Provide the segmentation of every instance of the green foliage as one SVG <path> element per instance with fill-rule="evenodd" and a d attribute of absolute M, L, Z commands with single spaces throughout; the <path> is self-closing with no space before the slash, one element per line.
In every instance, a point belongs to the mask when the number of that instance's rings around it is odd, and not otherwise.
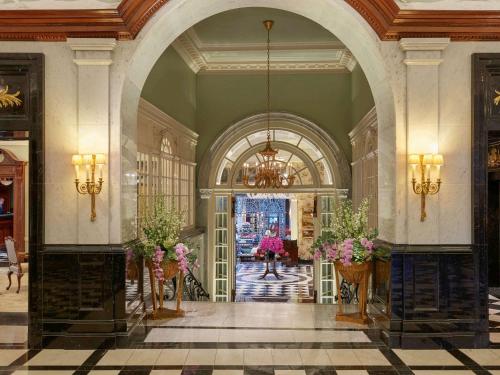
<path fill-rule="evenodd" d="M 317 260 L 320 258 L 333 260 L 342 259 L 348 263 L 353 262 L 358 263 L 362 263 L 376 258 L 386 260 L 390 258 L 390 249 L 374 245 L 373 241 L 379 235 L 376 229 L 370 230 L 368 223 L 369 201 L 364 199 L 357 210 L 354 209 L 351 200 L 346 199 L 338 202 L 334 210 L 332 222 L 330 228 L 324 228 L 320 236 L 317 237 L 312 246 L 311 252 Z"/>
<path fill-rule="evenodd" d="M 332 227 L 332 234 L 335 238 L 335 242 L 341 242 L 347 239 L 357 239 L 366 238 L 370 240 L 375 238 L 378 234 L 377 230 L 369 231 L 368 220 L 369 203 L 367 199 L 363 199 L 358 209 L 359 210 L 354 210 L 352 200 L 346 199 L 339 202 L 335 208 Z"/>
<path fill-rule="evenodd" d="M 176 260 L 176 256 L 174 248 L 179 241 L 182 226 L 183 214 L 172 208 L 167 207 L 165 196 L 156 197 L 153 205 L 146 215 L 142 228 L 141 228 L 144 235 L 143 246 L 143 254 L 146 259 L 151 259 L 157 246 L 159 246 L 166 250 L 165 257 L 171 260 Z"/>

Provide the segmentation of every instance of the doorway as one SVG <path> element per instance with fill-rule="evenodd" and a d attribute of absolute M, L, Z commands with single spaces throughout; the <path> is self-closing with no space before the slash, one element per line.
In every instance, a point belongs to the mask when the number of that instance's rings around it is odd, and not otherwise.
<path fill-rule="evenodd" d="M 314 302 L 314 264 L 309 251 L 314 235 L 314 194 L 306 194 L 267 193 L 260 194 L 243 193 L 235 195 L 234 201 L 235 247 L 235 302 L 286 302 L 309 303 Z M 278 238 L 283 245 L 283 250 L 282 254 L 264 253 L 260 251 L 260 243 L 266 238 Z"/>
<path fill-rule="evenodd" d="M 29 266 L 30 247 L 28 239 L 29 233 L 29 140 L 25 139 L 24 132 L 20 132 L 15 139 L 0 139 L 0 297 L 2 301 L 0 305 L 0 346 L 5 345 L 20 347 L 26 347 L 28 338 Z"/>
<path fill-rule="evenodd" d="M 500 344 L 500 232 L 500 132 L 489 132 L 488 137 L 488 187 L 487 226 L 488 256 L 488 273 L 489 293 L 488 297 L 490 336 L 490 341 L 494 344 Z"/>

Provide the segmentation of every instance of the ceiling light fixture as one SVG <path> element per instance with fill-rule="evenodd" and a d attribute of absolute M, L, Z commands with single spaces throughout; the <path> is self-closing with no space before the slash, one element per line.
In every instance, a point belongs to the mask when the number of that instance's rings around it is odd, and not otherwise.
<path fill-rule="evenodd" d="M 292 173 L 292 167 L 281 161 L 275 158 L 279 151 L 271 146 L 270 117 L 270 32 L 275 21 L 267 20 L 262 22 L 267 30 L 267 140 L 265 148 L 259 152 L 263 162 L 258 162 L 253 168 L 246 162 L 243 167 L 243 174 L 242 179 L 245 186 L 250 188 L 271 189 L 290 188 L 294 183 L 295 177 Z M 255 175 L 251 178 L 250 173 Z"/>

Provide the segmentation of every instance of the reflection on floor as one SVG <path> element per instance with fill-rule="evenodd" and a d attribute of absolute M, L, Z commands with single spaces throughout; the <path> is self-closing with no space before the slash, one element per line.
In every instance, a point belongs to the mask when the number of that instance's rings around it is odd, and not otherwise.
<path fill-rule="evenodd" d="M 192 374 L 215 375 L 304 375 L 337 374 L 342 375 L 373 374 L 447 374 L 451 375 L 472 374 L 497 374 L 500 362 L 500 349 L 434 350 L 390 350 L 380 341 L 377 331 L 360 326 L 334 321 L 335 306 L 306 304 L 259 303 L 223 304 L 193 302 L 184 304 L 186 316 L 178 319 L 147 322 L 127 348 L 115 350 L 44 350 L 40 351 L 0 350 L 0 373 L 43 373 L 53 375 L 74 374 L 120 374 L 185 375 Z"/>
<path fill-rule="evenodd" d="M 267 275 L 263 280 L 261 277 L 264 273 L 266 265 L 262 262 L 245 262 L 237 264 L 236 275 L 236 302 L 252 301 L 261 302 L 314 302 L 313 279 L 313 266 L 308 264 L 303 264 L 296 266 L 286 266 L 277 261 L 276 266 L 280 279 L 277 279 L 272 273 Z"/>
<path fill-rule="evenodd" d="M 0 267 L 0 347 L 8 345 L 13 345 L 21 347 L 26 345 L 27 339 L 27 324 L 28 318 L 27 314 L 28 308 L 28 274 L 24 275 L 21 280 L 21 288 L 19 294 L 16 293 L 17 287 L 17 280 L 15 276 L 12 276 L 12 285 L 10 289 L 6 290 L 8 283 L 8 279 L 7 275 L 8 267 Z"/>

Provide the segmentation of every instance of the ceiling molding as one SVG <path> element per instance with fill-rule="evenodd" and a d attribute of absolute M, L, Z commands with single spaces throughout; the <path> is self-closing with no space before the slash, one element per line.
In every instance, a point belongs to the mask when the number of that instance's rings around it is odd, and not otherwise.
<path fill-rule="evenodd" d="M 366 20 L 378 35 L 381 40 L 398 40 L 402 38 L 429 38 L 446 37 L 456 41 L 485 41 L 500 40 L 500 11 L 470 10 L 428 10 L 402 9 L 392 0 L 344 0 L 350 5 Z"/>
<path fill-rule="evenodd" d="M 265 52 L 267 47 L 267 43 L 204 43 L 198 36 L 192 27 L 173 42 L 173 46 L 192 71 L 196 73 L 201 72 L 260 71 L 264 71 L 268 68 Z M 343 72 L 352 71 L 355 67 L 357 62 L 350 52 L 341 42 L 317 43 L 273 43 L 271 48 L 273 56 L 270 69 L 277 71 L 336 71 Z"/>
<path fill-rule="evenodd" d="M 147 22 L 169 0 L 123 0 L 117 9 L 32 10 L 0 10 L 0 40 L 39 41 L 64 41 L 70 37 L 113 38 L 121 40 L 133 40 Z M 402 9 L 392 0 L 343 0 L 356 10 L 370 25 L 382 40 L 397 40 L 407 37 L 424 37 L 428 38 L 447 37 L 456 41 L 477 41 L 500 40 L 500 10 L 436 10 Z"/>
<path fill-rule="evenodd" d="M 64 41 L 68 38 L 114 38 L 120 40 L 129 40 L 134 38 L 147 22 L 168 0 L 122 0 L 121 4 L 115 9 L 33 10 L 16 10 L 0 11 L 0 40 L 33 41 Z"/>

